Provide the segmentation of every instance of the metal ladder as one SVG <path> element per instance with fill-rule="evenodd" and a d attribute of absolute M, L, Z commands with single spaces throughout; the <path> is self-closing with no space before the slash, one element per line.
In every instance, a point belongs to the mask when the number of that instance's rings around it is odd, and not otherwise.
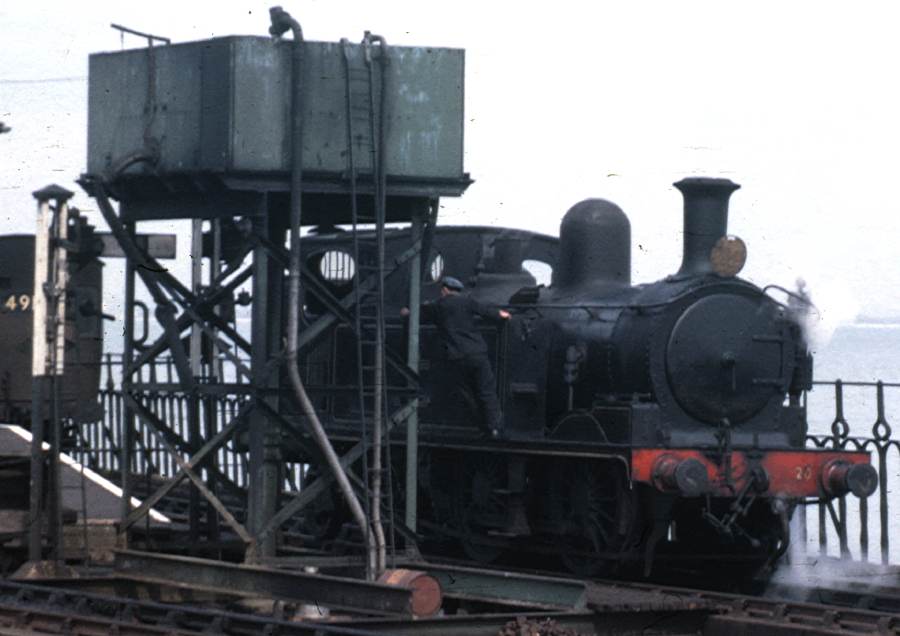
<path fill-rule="evenodd" d="M 385 301 L 384 297 L 385 257 L 386 179 L 384 156 L 385 67 L 387 61 L 387 46 L 383 39 L 366 32 L 362 45 L 363 65 L 354 59 L 353 51 L 346 38 L 341 41 L 345 69 L 347 153 L 353 233 L 354 281 L 354 305 L 358 398 L 364 446 L 368 444 L 371 423 L 373 469 L 368 466 L 368 449 L 363 454 L 367 511 L 379 550 L 378 569 L 383 570 L 385 566 L 386 539 L 381 521 L 382 501 L 386 499 L 388 518 L 393 519 L 393 504 L 390 467 L 390 448 L 382 434 L 388 413 L 385 355 Z M 359 154 L 368 154 L 371 195 L 371 210 L 360 205 L 359 180 L 360 175 Z M 373 276 L 376 284 L 364 292 L 362 282 Z M 394 531 L 391 522 L 390 545 L 394 554 Z M 376 90 L 376 75 L 380 75 L 380 90 Z M 374 226 L 370 229 L 361 230 L 360 225 Z M 387 456 L 382 459 L 382 446 Z"/>

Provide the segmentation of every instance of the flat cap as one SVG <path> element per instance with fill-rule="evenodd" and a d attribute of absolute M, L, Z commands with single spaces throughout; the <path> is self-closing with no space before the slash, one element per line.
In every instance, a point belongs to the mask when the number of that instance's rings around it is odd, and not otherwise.
<path fill-rule="evenodd" d="M 446 287 L 451 290 L 460 291 L 464 289 L 463 283 L 457 279 L 451 276 L 444 276 L 441 282 L 441 287 Z"/>

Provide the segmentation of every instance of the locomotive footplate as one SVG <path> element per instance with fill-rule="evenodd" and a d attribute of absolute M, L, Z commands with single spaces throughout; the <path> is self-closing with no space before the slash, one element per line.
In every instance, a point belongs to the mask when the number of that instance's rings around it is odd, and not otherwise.
<path fill-rule="evenodd" d="M 876 471 L 870 464 L 869 452 L 808 449 L 804 450 L 787 449 L 783 450 L 738 449 L 722 452 L 718 449 L 695 449 L 637 448 L 631 451 L 631 477 L 633 481 L 650 485 L 660 491 L 690 497 L 704 496 L 733 497 L 752 488 L 759 496 L 785 498 L 810 498 L 829 499 L 851 493 L 861 498 L 871 496 L 877 487 L 878 479 Z"/>

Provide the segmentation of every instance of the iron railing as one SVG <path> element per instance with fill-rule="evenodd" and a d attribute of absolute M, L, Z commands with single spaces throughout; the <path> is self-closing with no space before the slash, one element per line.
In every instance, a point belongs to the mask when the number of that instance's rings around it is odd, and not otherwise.
<path fill-rule="evenodd" d="M 869 499 L 860 499 L 850 496 L 839 499 L 831 505 L 813 504 L 816 509 L 814 516 L 808 513 L 809 506 L 801 507 L 796 525 L 800 532 L 799 542 L 809 551 L 865 561 L 876 560 L 884 564 L 900 561 L 896 552 L 892 554 L 890 536 L 900 530 L 900 522 L 891 518 L 890 509 L 900 506 L 895 500 L 900 494 L 892 491 L 891 475 L 896 475 L 900 466 L 900 441 L 892 438 L 892 428 L 886 416 L 886 389 L 900 399 L 900 383 L 876 382 L 846 382 L 839 379 L 832 382 L 816 382 L 814 391 L 806 397 L 806 405 L 810 428 L 806 443 L 812 447 L 834 449 L 868 451 L 879 476 L 878 491 Z M 871 555 L 871 541 L 876 534 L 878 542 L 877 555 Z M 810 533 L 810 515 L 814 518 L 814 532 Z"/>
<path fill-rule="evenodd" d="M 870 499 L 860 499 L 850 496 L 825 503 L 814 500 L 800 502 L 794 518 L 793 533 L 794 554 L 838 556 L 855 560 L 900 563 L 900 548 L 891 545 L 891 534 L 900 532 L 900 520 L 893 521 L 889 510 L 900 508 L 900 489 L 894 490 L 891 475 L 900 474 L 900 440 L 892 438 L 892 428 L 887 417 L 886 394 L 900 398 L 900 383 L 874 382 L 816 382 L 814 390 L 803 400 L 810 425 L 807 440 L 808 447 L 868 451 L 879 476 L 879 489 Z M 236 416 L 246 397 L 243 393 L 207 395 L 196 398 L 182 392 L 146 388 L 178 383 L 172 362 L 161 361 L 155 365 L 148 365 L 143 377 L 134 380 L 142 384 L 141 401 L 183 439 L 188 439 L 187 416 L 190 399 L 199 400 L 202 439 L 209 439 Z M 102 421 L 77 426 L 71 450 L 78 460 L 94 470 L 114 476 L 121 471 L 120 463 L 124 401 L 122 391 L 115 388 L 116 360 L 107 358 L 107 386 L 99 393 L 104 415 Z M 132 456 L 131 474 L 168 478 L 179 472 L 175 461 L 141 419 L 135 418 L 136 447 Z M 218 451 L 215 465 L 234 484 L 244 489 L 248 483 L 248 453 L 233 441 Z M 285 490 L 296 491 L 301 488 L 306 465 L 288 464 L 285 471 Z M 218 368 L 219 378 L 228 377 L 228 370 Z M 230 376 L 239 383 L 240 373 Z M 180 448 L 186 457 L 190 449 Z"/>

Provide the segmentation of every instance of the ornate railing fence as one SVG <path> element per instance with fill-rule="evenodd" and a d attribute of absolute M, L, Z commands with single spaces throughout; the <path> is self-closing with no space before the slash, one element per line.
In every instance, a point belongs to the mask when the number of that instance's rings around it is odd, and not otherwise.
<path fill-rule="evenodd" d="M 892 545 L 891 536 L 900 537 L 900 521 L 892 518 L 891 511 L 900 508 L 900 489 L 894 489 L 894 479 L 900 479 L 900 440 L 894 439 L 887 415 L 887 395 L 900 399 L 900 383 L 874 382 L 836 382 L 817 382 L 805 401 L 810 426 L 806 441 L 810 447 L 869 451 L 879 475 L 879 489 L 870 499 L 859 500 L 851 496 L 823 504 L 815 500 L 801 502 L 794 517 L 793 545 L 811 555 L 828 555 L 881 563 L 900 562 L 900 541 Z M 115 361 L 109 358 L 105 364 L 107 380 L 100 396 L 105 415 L 100 422 L 74 427 L 70 452 L 88 467 L 112 475 L 120 471 L 124 395 L 113 380 L 118 375 Z M 171 363 L 161 361 L 140 378 L 142 400 L 182 441 L 187 439 L 187 413 L 191 396 L 164 388 L 177 382 Z M 153 430 L 136 418 L 136 449 L 132 456 L 132 473 L 150 478 L 155 475 L 170 477 L 179 469 Z M 245 397 L 240 393 L 198 397 L 204 439 L 214 436 L 224 424 L 235 417 Z M 231 444 L 219 450 L 216 465 L 231 483 L 242 488 L 247 486 L 247 451 Z M 285 471 L 285 489 L 294 490 L 301 488 L 304 466 L 290 464 Z M 216 370 L 220 377 L 229 372 L 221 368 Z M 157 385 L 161 390 L 146 390 Z"/>
<path fill-rule="evenodd" d="M 887 394 L 900 399 L 900 383 L 876 382 L 847 382 L 837 380 L 833 382 L 816 382 L 813 392 L 807 396 L 807 410 L 810 429 L 807 440 L 811 447 L 860 450 L 869 452 L 879 476 L 879 488 L 870 499 L 843 498 L 829 505 L 814 504 L 815 514 L 810 514 L 808 505 L 800 508 L 796 526 L 800 533 L 799 543 L 814 553 L 838 555 L 847 558 L 885 563 L 898 561 L 898 546 L 894 546 L 892 555 L 891 537 L 900 534 L 900 521 L 892 518 L 890 511 L 899 507 L 900 491 L 895 490 L 892 478 L 900 477 L 900 440 L 894 439 L 887 415 Z"/>

